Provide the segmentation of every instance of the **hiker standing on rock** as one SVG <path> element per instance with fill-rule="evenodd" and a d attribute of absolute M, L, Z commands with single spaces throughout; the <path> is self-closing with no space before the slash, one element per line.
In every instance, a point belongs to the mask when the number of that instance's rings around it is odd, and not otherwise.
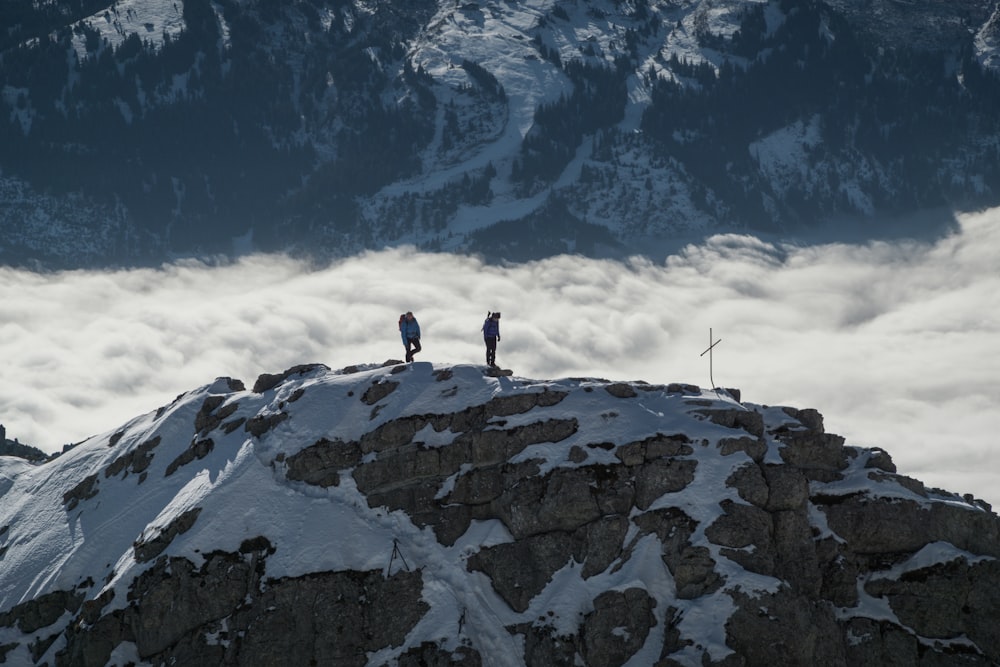
<path fill-rule="evenodd" d="M 497 343 L 500 339 L 499 322 L 501 312 L 489 312 L 487 318 L 484 322 L 482 329 L 486 348 L 486 362 L 488 366 L 496 367 L 495 359 Z"/>
<path fill-rule="evenodd" d="M 413 355 L 421 351 L 420 336 L 421 336 L 419 324 L 412 312 L 408 311 L 407 313 L 400 315 L 399 326 L 402 341 L 406 349 L 406 362 L 413 362 Z"/>

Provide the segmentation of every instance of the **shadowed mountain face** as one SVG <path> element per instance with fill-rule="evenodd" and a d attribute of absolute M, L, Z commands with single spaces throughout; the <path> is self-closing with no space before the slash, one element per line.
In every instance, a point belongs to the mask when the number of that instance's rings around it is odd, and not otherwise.
<path fill-rule="evenodd" d="M 249 391 L 240 380 L 222 378 L 41 465 L 0 457 L 0 658 L 13 665 L 201 664 L 238 665 L 554 665 L 995 664 L 1000 658 L 995 628 L 1000 580 L 1000 521 L 988 505 L 898 475 L 887 451 L 850 446 L 825 430 L 819 412 L 743 402 L 739 391 L 582 378 L 542 381 L 494 374 L 484 367 L 389 363 L 332 370 L 317 364 L 259 377 Z"/>
<path fill-rule="evenodd" d="M 570 252 L 601 256 L 653 251 L 677 239 L 733 230 L 799 235 L 820 229 L 824 235 L 882 237 L 887 223 L 941 210 L 931 226 L 905 222 L 905 235 L 937 231 L 954 213 L 1000 205 L 999 10 L 981 2 L 755 2 L 751 0 L 528 2 L 359 2 L 332 0 L 278 3 L 263 0 L 92 2 L 8 0 L 0 10 L 0 264 L 61 268 L 147 264 L 179 256 L 219 256 L 263 249 L 333 257 L 400 244 L 523 260 Z"/>

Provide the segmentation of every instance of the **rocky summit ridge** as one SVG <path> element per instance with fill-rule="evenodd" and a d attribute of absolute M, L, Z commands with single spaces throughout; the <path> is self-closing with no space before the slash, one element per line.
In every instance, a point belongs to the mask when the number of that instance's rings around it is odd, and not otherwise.
<path fill-rule="evenodd" d="M 40 465 L 0 456 L 0 661 L 10 665 L 659 665 L 994 665 L 1000 663 L 1000 520 L 986 502 L 936 489 L 897 473 L 886 450 L 851 446 L 826 430 L 817 410 L 752 404 L 732 390 L 583 378 L 542 381 L 492 375 L 482 366 L 391 362 L 337 370 L 316 363 L 261 376 L 249 390 L 240 380 L 220 378 Z"/>

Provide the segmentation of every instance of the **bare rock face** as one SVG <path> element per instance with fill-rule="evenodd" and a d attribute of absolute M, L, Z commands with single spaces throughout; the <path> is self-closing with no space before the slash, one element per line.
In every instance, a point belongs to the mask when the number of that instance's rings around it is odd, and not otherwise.
<path fill-rule="evenodd" d="M 252 390 L 255 393 L 262 393 L 270 390 L 292 377 L 302 376 L 320 370 L 330 370 L 324 364 L 301 364 L 293 367 L 279 374 L 263 374 L 258 377 Z"/>
<path fill-rule="evenodd" d="M 427 609 L 420 599 L 422 584 L 420 573 L 403 571 L 385 578 L 381 572 L 318 572 L 303 576 L 270 580 L 262 578 L 265 562 L 274 549 L 264 539 L 246 541 L 238 553 L 211 553 L 200 567 L 185 559 L 163 557 L 134 582 L 129 593 L 131 604 L 69 629 L 66 648 L 58 654 L 57 665 L 106 665 L 115 645 L 122 641 L 133 642 L 141 659 L 158 664 L 210 664 L 266 667 L 294 664 L 366 665 L 366 653 L 386 645 L 399 645 Z"/>
<path fill-rule="evenodd" d="M 583 653 L 588 665 L 621 665 L 632 657 L 644 644 L 650 630 L 655 624 L 653 612 L 656 602 L 643 588 L 630 588 L 623 591 L 614 590 L 601 593 L 594 601 L 594 611 L 586 616 L 582 633 L 584 640 Z"/>
<path fill-rule="evenodd" d="M 846 644 L 837 622 L 834 609 L 821 601 L 811 599 L 789 588 L 782 588 L 773 593 L 760 596 L 748 596 L 736 591 L 732 594 L 738 609 L 726 624 L 726 632 L 730 645 L 739 647 L 738 654 L 742 664 L 759 665 L 815 665 L 824 667 L 851 664 L 846 662 Z"/>
<path fill-rule="evenodd" d="M 104 466 L 81 466 L 53 496 L 58 510 L 89 530 L 88 517 L 129 483 L 141 508 L 155 479 L 178 492 L 106 567 L 74 585 L 0 606 L 0 658 L 30 664 L 103 665 L 125 656 L 150 664 L 249 665 L 656 665 L 1000 665 L 1000 520 L 985 503 L 935 490 L 897 473 L 888 452 L 847 446 L 841 437 L 826 433 L 819 412 L 738 403 L 736 389 L 721 395 L 691 386 L 585 380 L 542 383 L 484 376 L 479 369 L 386 365 L 333 372 L 314 365 L 260 377 L 252 392 L 219 384 L 172 408 L 189 426 L 116 432 Z M 187 500 L 196 488 L 235 472 L 241 462 L 254 472 L 253 495 L 271 483 L 280 498 L 301 497 L 290 515 L 246 497 L 247 510 L 219 519 L 208 494 L 195 507 Z M 212 533 L 230 521 L 262 526 L 236 546 L 213 546 Z M 0 516 L 0 568 L 23 540 L 16 521 Z M 297 559 L 309 548 L 325 567 L 311 569 Z M 388 548 L 384 554 L 363 553 L 364 536 Z M 316 530 L 329 531 L 327 541 L 307 539 Z"/>

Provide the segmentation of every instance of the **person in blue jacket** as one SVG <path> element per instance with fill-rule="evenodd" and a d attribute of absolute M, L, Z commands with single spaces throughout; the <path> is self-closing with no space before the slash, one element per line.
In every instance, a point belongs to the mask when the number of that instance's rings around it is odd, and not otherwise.
<path fill-rule="evenodd" d="M 500 312 L 490 312 L 485 320 L 482 328 L 486 350 L 486 362 L 488 366 L 496 367 L 495 359 L 497 343 L 500 339 L 499 320 L 501 315 Z"/>
<path fill-rule="evenodd" d="M 402 341 L 406 349 L 406 362 L 413 362 L 413 355 L 421 351 L 420 337 L 421 337 L 419 324 L 412 312 L 408 312 L 400 316 L 399 325 Z"/>

